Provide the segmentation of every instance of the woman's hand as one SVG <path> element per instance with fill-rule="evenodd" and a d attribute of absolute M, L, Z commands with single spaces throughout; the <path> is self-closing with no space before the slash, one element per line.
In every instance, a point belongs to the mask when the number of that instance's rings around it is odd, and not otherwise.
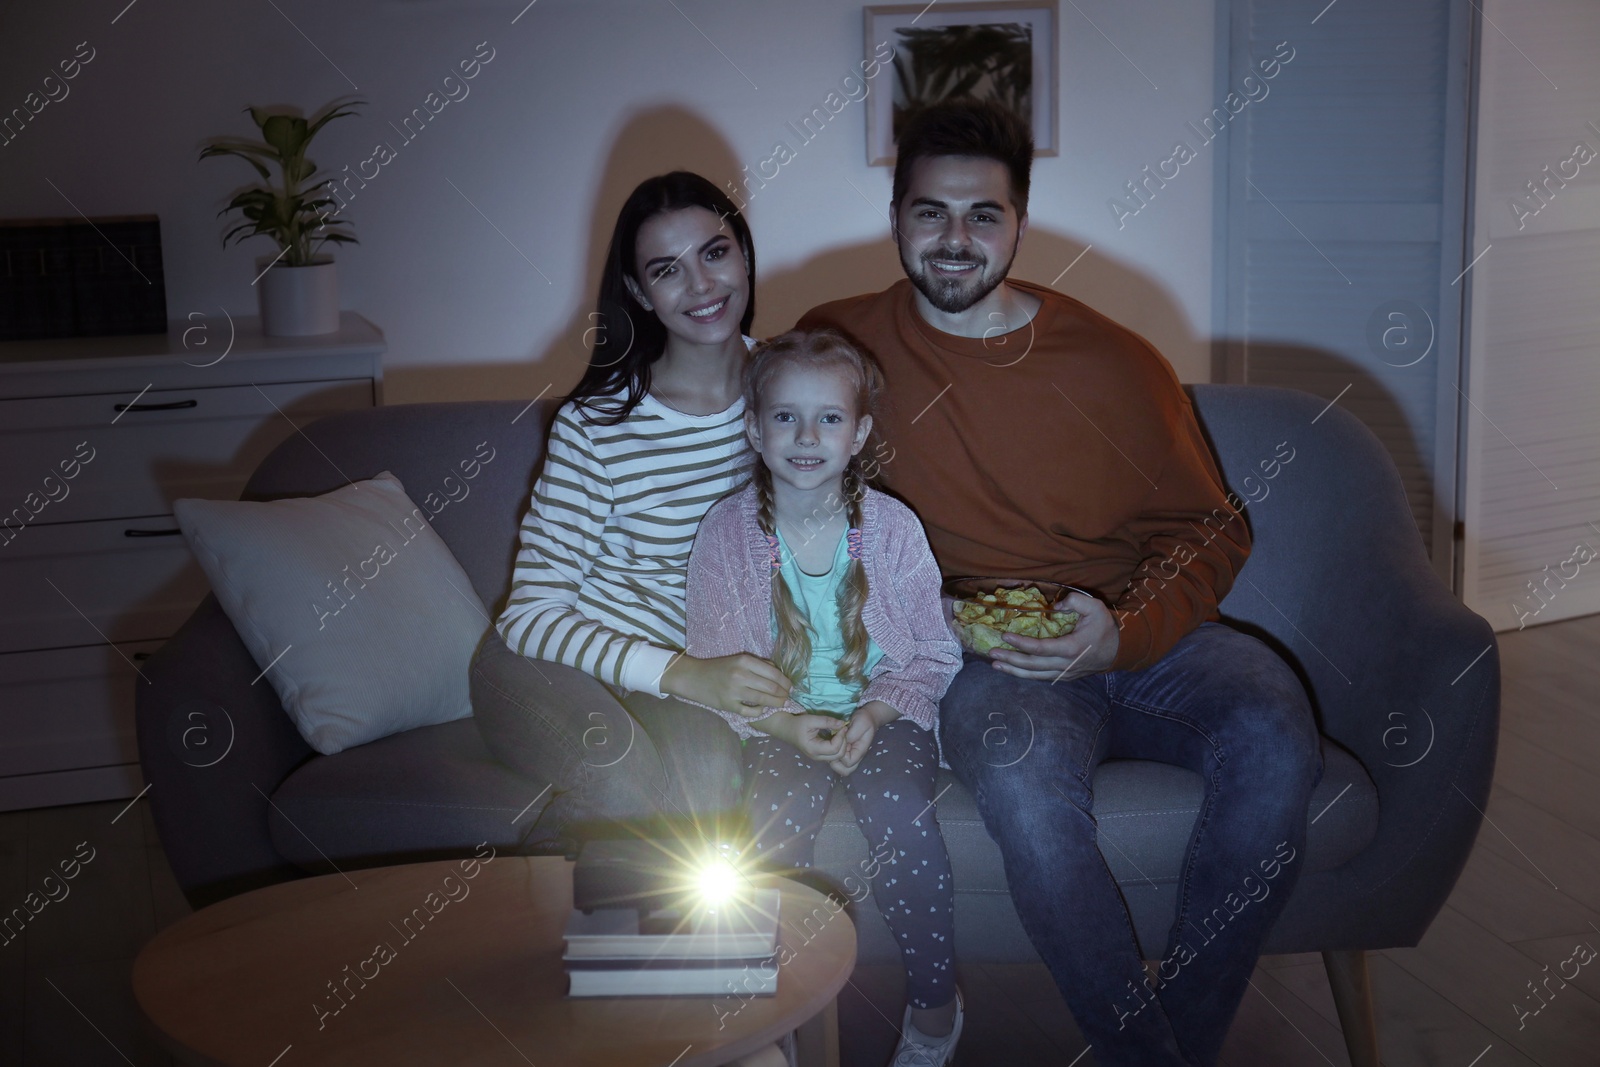
<path fill-rule="evenodd" d="M 808 713 L 807 714 L 781 713 L 752 723 L 752 727 L 791 744 L 809 758 L 820 761 L 832 761 L 837 759 L 845 745 L 845 725 L 832 716 Z"/>
<path fill-rule="evenodd" d="M 765 709 L 782 707 L 786 703 L 791 684 L 787 676 L 769 661 L 746 652 L 712 659 L 702 659 L 683 654 L 674 658 L 663 673 L 660 685 L 663 692 L 728 712 L 748 716 L 762 715 Z"/>
<path fill-rule="evenodd" d="M 841 731 L 844 741 L 840 754 L 830 762 L 830 768 L 842 778 L 853 772 L 870 749 L 877 730 L 900 716 L 899 711 L 884 702 L 875 700 L 861 705 Z"/>

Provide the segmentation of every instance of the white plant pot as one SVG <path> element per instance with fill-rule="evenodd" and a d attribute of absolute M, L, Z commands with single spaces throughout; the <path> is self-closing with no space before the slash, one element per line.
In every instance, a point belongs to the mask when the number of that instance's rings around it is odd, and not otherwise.
<path fill-rule="evenodd" d="M 280 263 L 266 270 L 257 283 L 263 331 L 267 336 L 307 336 L 337 333 L 340 317 L 336 265 L 331 258 L 324 258 L 306 266 L 287 266 Z M 263 260 L 258 268 L 271 260 Z"/>

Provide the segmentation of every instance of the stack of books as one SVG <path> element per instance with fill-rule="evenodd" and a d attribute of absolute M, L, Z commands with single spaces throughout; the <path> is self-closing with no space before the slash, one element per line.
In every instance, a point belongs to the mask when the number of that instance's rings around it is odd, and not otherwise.
<path fill-rule="evenodd" d="M 79 336 L 162 333 L 168 330 L 159 220 L 153 215 L 100 218 L 41 218 L 0 220 L 0 341 Z"/>
<path fill-rule="evenodd" d="M 642 913 L 634 908 L 598 908 L 587 914 L 575 908 L 565 931 L 566 947 L 562 960 L 570 980 L 570 997 L 713 995 L 770 995 L 776 993 L 778 970 L 776 963 L 780 894 L 777 889 L 760 889 L 747 898 L 687 914 L 669 909 Z"/>

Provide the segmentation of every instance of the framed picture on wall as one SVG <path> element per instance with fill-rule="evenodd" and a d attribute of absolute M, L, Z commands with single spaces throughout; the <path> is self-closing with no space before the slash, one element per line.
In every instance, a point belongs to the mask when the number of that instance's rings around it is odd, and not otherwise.
<path fill-rule="evenodd" d="M 909 116 L 922 107 L 945 100 L 968 98 L 995 100 L 1017 112 L 1032 127 L 1037 156 L 1057 155 L 1058 49 L 1057 40 L 1058 0 L 1000 0 L 993 2 L 869 6 L 865 10 L 867 56 L 882 55 L 892 46 L 894 55 L 884 69 L 891 83 L 867 99 L 867 153 L 869 165 L 893 164 L 897 134 Z"/>

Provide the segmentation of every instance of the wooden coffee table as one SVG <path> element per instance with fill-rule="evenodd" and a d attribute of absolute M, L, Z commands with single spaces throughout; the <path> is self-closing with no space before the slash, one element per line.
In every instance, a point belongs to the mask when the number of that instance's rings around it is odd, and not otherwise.
<path fill-rule="evenodd" d="M 561 858 L 496 856 L 466 878 L 458 860 L 351 871 L 276 885 L 213 904 L 159 933 L 141 952 L 133 968 L 134 991 L 142 1010 L 181 1061 L 244 1067 L 299 1067 L 310 1064 L 464 1064 L 515 1067 L 711 1067 L 750 1053 L 799 1028 L 803 1063 L 838 1064 L 835 998 L 854 967 L 857 936 L 848 915 L 832 911 L 820 893 L 782 878 L 780 942 L 792 950 L 771 997 L 567 999 L 561 961 L 562 933 L 571 909 L 571 863 Z"/>

